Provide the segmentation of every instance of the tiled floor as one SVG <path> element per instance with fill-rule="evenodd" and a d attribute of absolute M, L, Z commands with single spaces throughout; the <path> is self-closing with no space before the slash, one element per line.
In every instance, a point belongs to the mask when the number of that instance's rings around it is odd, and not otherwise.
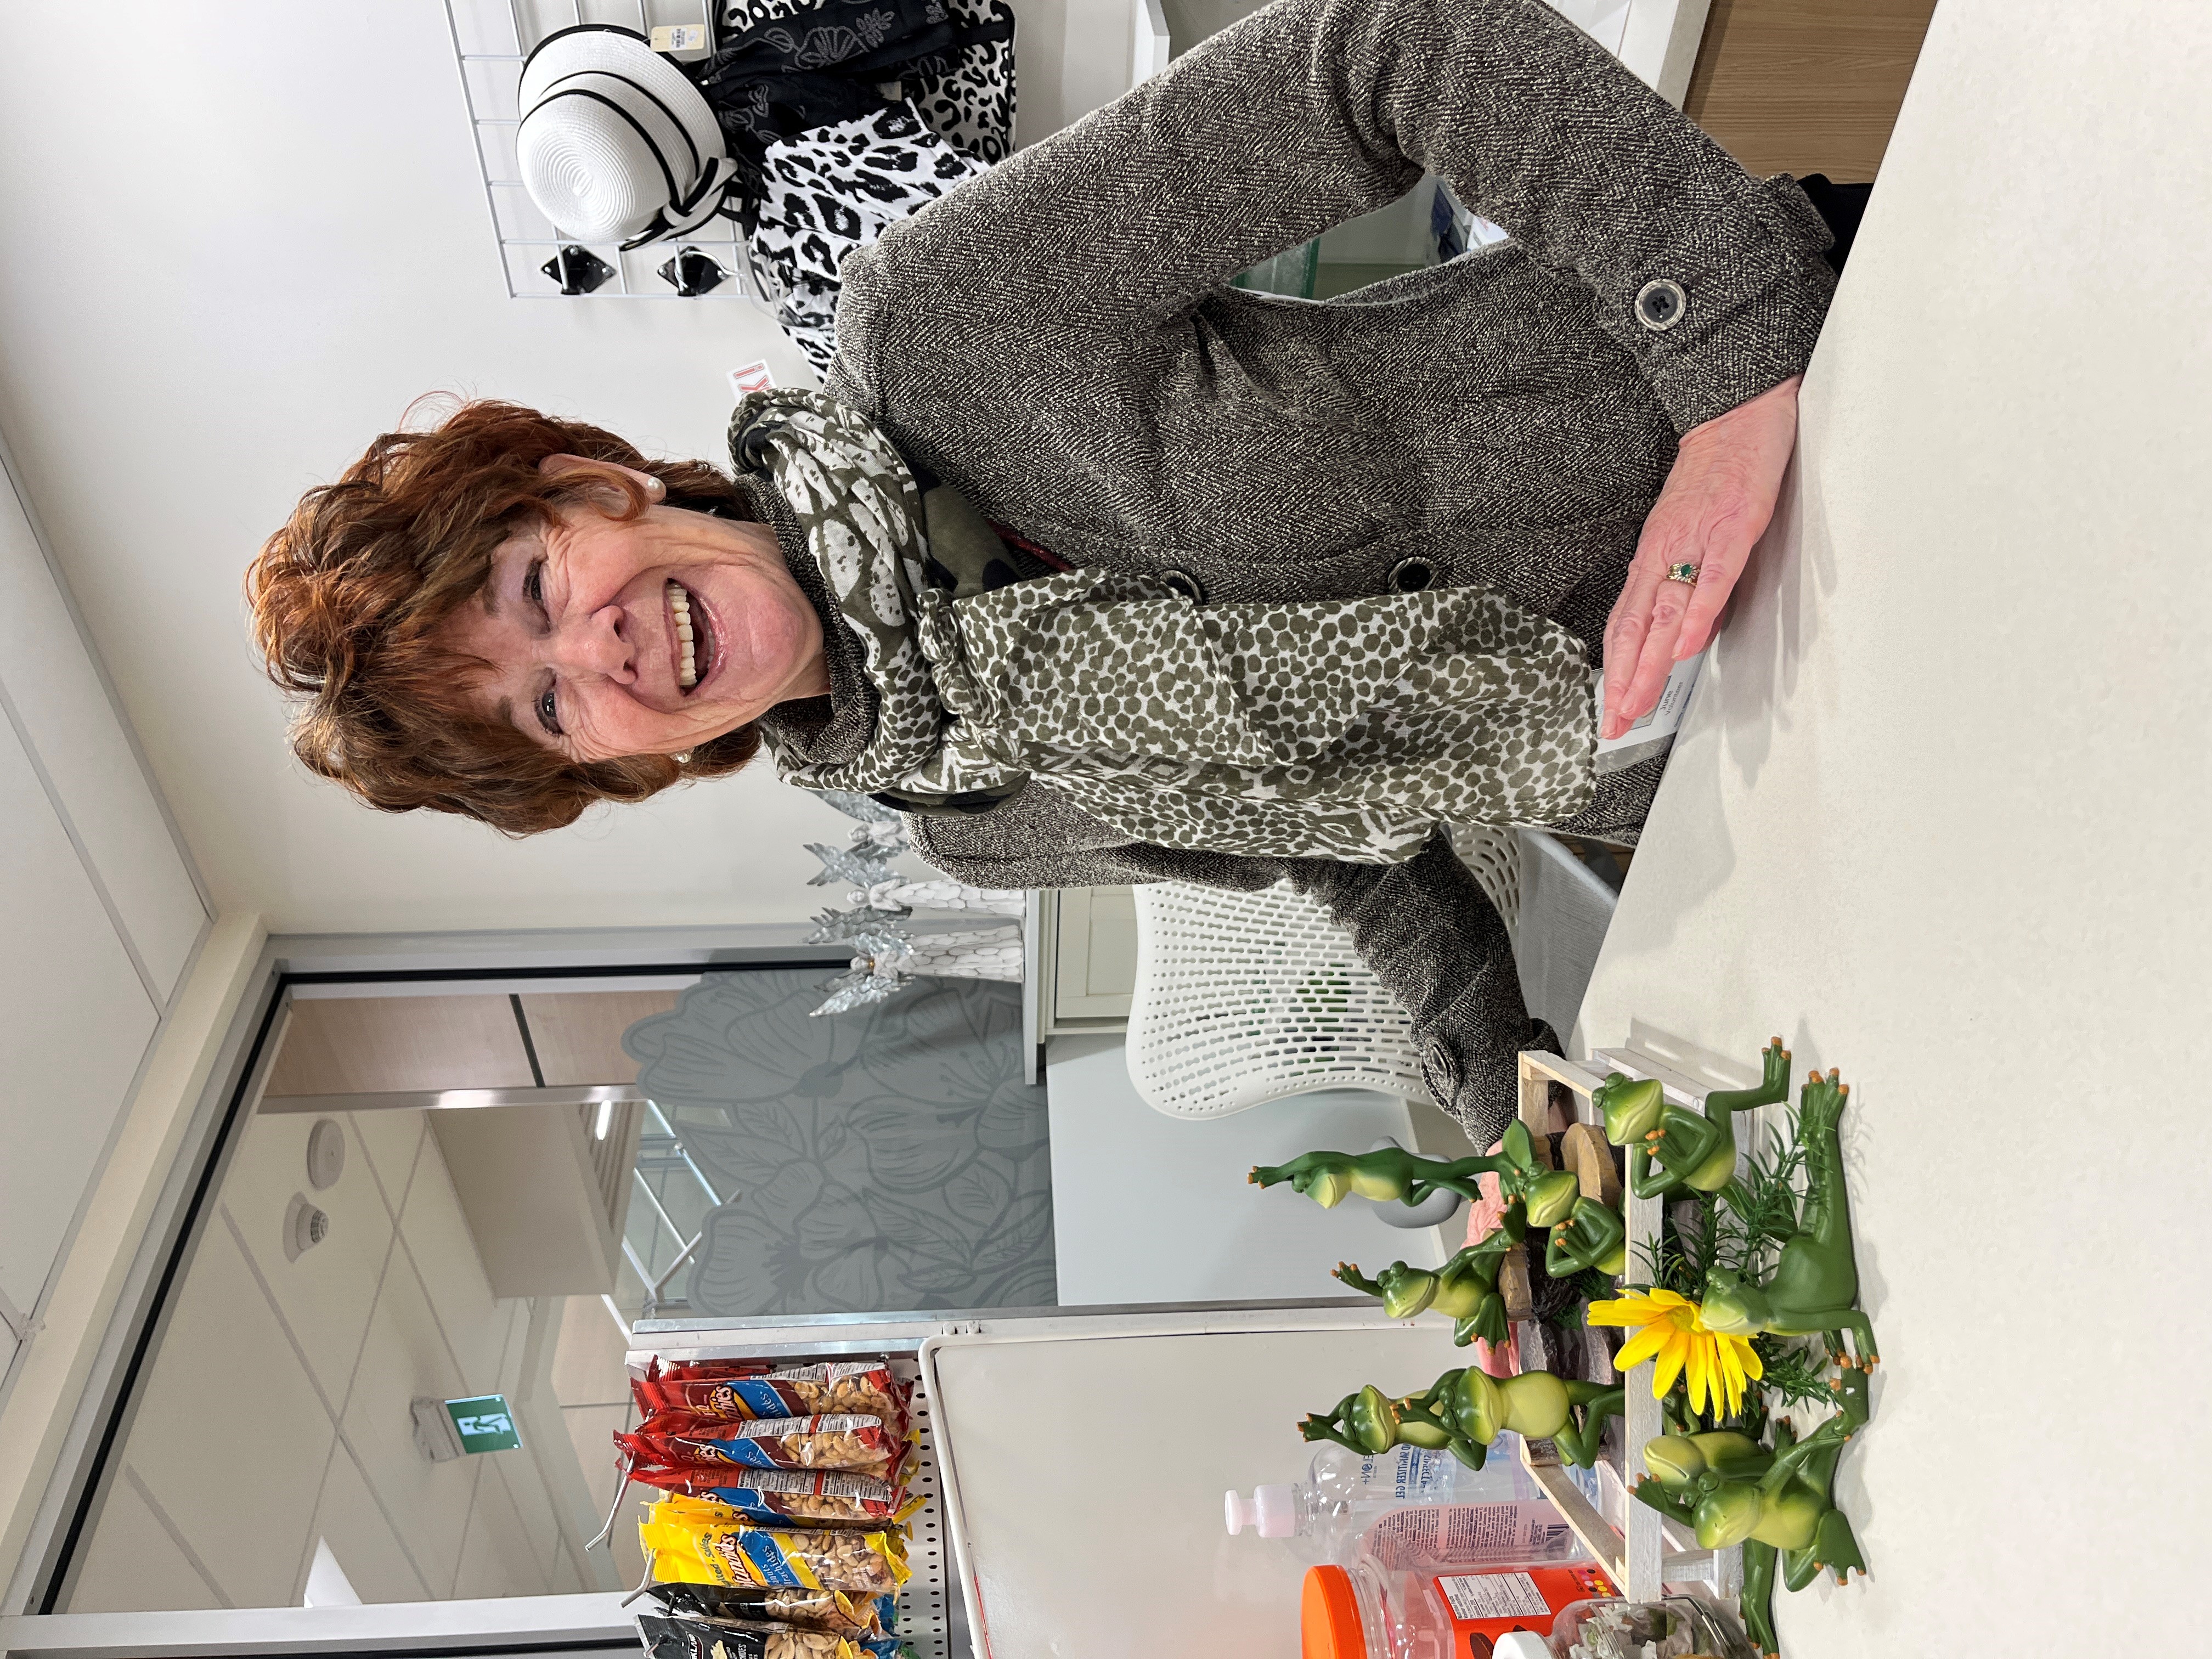
<path fill-rule="evenodd" d="M 246 1127 L 163 1335 L 68 1603 L 70 1611 L 298 1604 L 317 1538 L 324 1538 L 364 1601 L 532 1594 L 584 1588 L 539 1461 L 572 1456 L 570 1443 L 431 1463 L 415 1449 L 409 1405 L 415 1397 L 523 1392 L 532 1304 L 491 1296 L 453 1189 L 420 1113 L 386 1112 L 344 1118 L 348 1156 L 343 1174 L 328 1191 L 313 1192 L 305 1176 L 309 1118 L 260 1116 Z M 285 1258 L 283 1224 L 294 1194 L 304 1194 L 329 1215 L 329 1236 L 293 1261 Z"/>

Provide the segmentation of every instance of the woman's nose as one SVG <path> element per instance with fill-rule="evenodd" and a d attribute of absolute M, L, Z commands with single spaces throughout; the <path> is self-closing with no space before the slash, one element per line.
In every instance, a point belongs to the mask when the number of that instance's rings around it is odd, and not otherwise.
<path fill-rule="evenodd" d="M 626 614 L 619 605 L 609 605 L 556 631 L 552 645 L 557 665 L 572 673 L 601 677 L 624 684 L 636 679 L 635 651 L 624 634 Z"/>

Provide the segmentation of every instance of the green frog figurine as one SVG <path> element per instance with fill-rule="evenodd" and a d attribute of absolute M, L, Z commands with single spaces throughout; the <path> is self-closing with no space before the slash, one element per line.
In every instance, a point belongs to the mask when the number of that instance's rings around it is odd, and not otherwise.
<path fill-rule="evenodd" d="M 1629 1186 L 1639 1199 L 1663 1196 L 1684 1186 L 1700 1193 L 1720 1192 L 1734 1180 L 1737 1156 L 1733 1114 L 1786 1099 L 1791 1057 L 1778 1036 L 1764 1051 L 1762 1084 L 1752 1089 L 1709 1092 L 1702 1113 L 1666 1103 L 1662 1085 L 1656 1079 L 1631 1080 L 1620 1073 L 1612 1073 L 1591 1093 L 1592 1104 L 1603 1114 L 1607 1141 L 1629 1149 Z"/>
<path fill-rule="evenodd" d="M 1306 1441 L 1330 1440 L 1363 1455 L 1373 1455 L 1396 1443 L 1448 1451 L 1471 1469 L 1483 1468 L 1489 1446 L 1507 1429 L 1531 1438 L 1550 1438 L 1569 1461 L 1584 1468 L 1594 1466 L 1606 1419 L 1621 1412 L 1622 1389 L 1533 1371 L 1499 1380 L 1472 1367 L 1447 1370 L 1424 1393 L 1393 1400 L 1371 1384 L 1343 1399 L 1331 1413 L 1310 1414 L 1297 1425 Z"/>
<path fill-rule="evenodd" d="M 1858 1279 L 1839 1133 L 1840 1121 L 1850 1091 L 1834 1068 L 1825 1075 L 1814 1070 L 1800 1092 L 1800 1132 L 1806 1152 L 1806 1190 L 1796 1231 L 1783 1243 L 1776 1266 L 1765 1284 L 1754 1284 L 1735 1272 L 1717 1268 L 1709 1277 L 1699 1311 L 1705 1325 L 1714 1332 L 1747 1337 L 1765 1333 L 1788 1336 L 1822 1334 L 1840 1365 L 1871 1370 L 1880 1358 L 1869 1319 L 1856 1308 Z M 1846 1353 L 1840 1336 L 1850 1332 L 1852 1351 Z"/>
<path fill-rule="evenodd" d="M 1463 1346 L 1477 1337 L 1493 1344 L 1504 1343 L 1510 1329 L 1504 1304 L 1497 1283 L 1501 1260 L 1521 1236 L 1519 1230 L 1503 1225 L 1480 1243 L 1463 1247 L 1439 1269 L 1416 1268 L 1397 1261 L 1369 1280 L 1354 1263 L 1339 1263 L 1333 1275 L 1349 1287 L 1381 1298 L 1384 1313 L 1390 1318 L 1412 1318 L 1425 1311 L 1443 1314 L 1455 1320 L 1454 1344 Z"/>
<path fill-rule="evenodd" d="M 1700 1548 L 1743 1547 L 1744 1583 L 1741 1601 L 1747 1630 L 1768 1659 L 1779 1654 L 1771 1607 L 1778 1564 L 1787 1589 L 1801 1590 L 1825 1568 L 1841 1583 L 1866 1566 L 1847 1517 L 1832 1504 L 1834 1473 L 1842 1449 L 1870 1415 L 1867 1375 L 1848 1365 L 1831 1385 L 1838 1395 L 1839 1412 L 1800 1440 L 1786 1419 L 1774 1425 L 1775 1445 L 1771 1451 L 1742 1435 L 1729 1431 L 1655 1437 L 1644 1449 L 1650 1475 L 1638 1481 L 1634 1492 L 1641 1502 L 1693 1530 Z"/>

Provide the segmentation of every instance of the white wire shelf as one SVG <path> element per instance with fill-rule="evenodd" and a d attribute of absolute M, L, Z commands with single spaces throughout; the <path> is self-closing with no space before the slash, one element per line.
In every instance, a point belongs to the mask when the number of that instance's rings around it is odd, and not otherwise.
<path fill-rule="evenodd" d="M 615 243 L 590 242 L 565 234 L 539 211 L 522 182 L 516 148 L 520 118 L 519 85 L 522 64 L 536 44 L 559 29 L 588 22 L 633 28 L 649 38 L 655 27 L 705 24 L 709 47 L 668 54 L 680 63 L 709 56 L 714 29 L 714 7 L 699 0 L 446 0 L 449 28 L 502 277 L 509 297 L 518 299 L 745 301 L 740 233 L 733 222 L 720 218 L 680 240 L 655 242 L 626 252 Z M 608 268 L 602 283 L 587 293 L 568 293 L 547 265 L 557 265 L 563 248 L 580 248 Z M 659 272 L 689 250 L 711 258 L 723 276 L 704 293 L 686 296 Z"/>

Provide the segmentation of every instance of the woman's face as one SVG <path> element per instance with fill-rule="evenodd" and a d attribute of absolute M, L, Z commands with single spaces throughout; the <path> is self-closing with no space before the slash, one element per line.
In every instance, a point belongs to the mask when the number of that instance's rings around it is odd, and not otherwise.
<path fill-rule="evenodd" d="M 580 762 L 684 750 L 746 724 L 780 702 L 827 692 L 820 620 L 784 565 L 772 529 L 655 504 L 639 519 L 617 523 L 589 504 L 566 507 L 556 522 L 514 536 L 498 548 L 484 591 L 441 624 L 442 641 L 493 666 L 472 690 L 483 711 Z M 556 456 L 545 464 L 550 472 L 584 462 Z M 657 497 L 659 481 L 635 473 Z"/>

